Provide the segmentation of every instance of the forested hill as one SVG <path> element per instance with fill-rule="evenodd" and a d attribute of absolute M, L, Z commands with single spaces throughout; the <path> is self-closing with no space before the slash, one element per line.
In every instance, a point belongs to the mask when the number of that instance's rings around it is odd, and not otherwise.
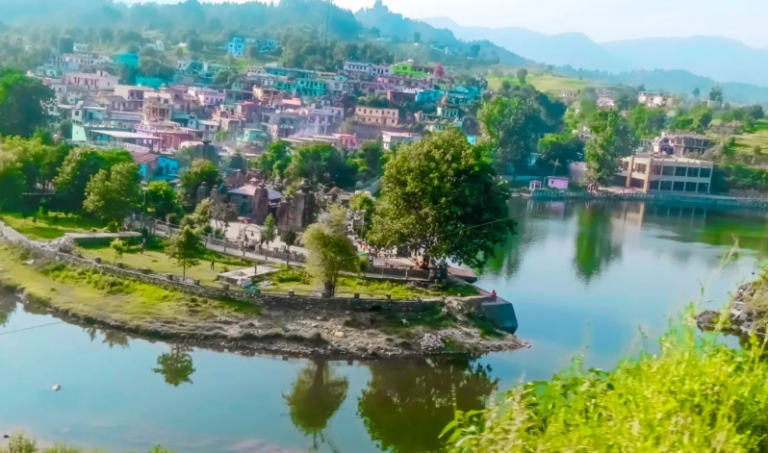
<path fill-rule="evenodd" d="M 277 37 L 287 30 L 314 30 L 324 37 L 346 41 L 361 40 L 377 41 L 386 46 L 399 58 L 406 58 L 453 63 L 470 59 L 514 65 L 530 63 L 521 57 L 487 41 L 467 42 L 457 39 L 449 30 L 438 30 L 425 23 L 404 18 L 391 12 L 379 2 L 372 8 L 361 11 L 357 16 L 352 11 L 338 7 L 326 0 L 281 0 L 277 2 L 264 3 L 259 1 L 212 3 L 189 0 L 178 3 L 160 3 L 150 2 L 129 4 L 107 0 L 0 0 L 0 21 L 8 28 L 24 28 L 25 33 L 31 29 L 45 35 L 50 27 L 64 32 L 77 29 L 84 31 L 104 29 L 143 31 L 155 30 L 174 37 L 194 32 L 200 35 L 220 34 L 223 39 L 239 33 L 260 33 Z M 4 25 L 0 24 L 0 34 Z"/>

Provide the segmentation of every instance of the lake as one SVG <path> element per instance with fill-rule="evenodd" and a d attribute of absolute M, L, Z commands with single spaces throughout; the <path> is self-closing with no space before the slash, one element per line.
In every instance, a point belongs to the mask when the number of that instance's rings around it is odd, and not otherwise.
<path fill-rule="evenodd" d="M 596 202 L 541 202 L 513 200 L 510 207 L 518 232 L 503 245 L 480 279 L 478 285 L 514 303 L 520 326 L 517 336 L 532 343 L 530 349 L 486 356 L 478 359 L 386 361 L 349 363 L 241 356 L 150 342 L 62 323 L 49 316 L 27 312 L 10 300 L 0 301 L 0 435 L 22 429 L 45 442 L 60 441 L 117 452 L 146 451 L 157 444 L 185 453 L 382 452 L 419 453 L 439 450 L 438 434 L 452 417 L 454 408 L 471 409 L 482 407 L 488 395 L 507 389 L 522 380 L 545 379 L 568 365 L 573 357 L 584 354 L 586 365 L 610 369 L 623 355 L 654 346 L 654 340 L 692 303 L 717 310 L 738 284 L 750 280 L 768 246 L 768 215 L 761 212 L 636 203 Z M 60 392 L 50 390 L 55 383 L 63 386 Z"/>

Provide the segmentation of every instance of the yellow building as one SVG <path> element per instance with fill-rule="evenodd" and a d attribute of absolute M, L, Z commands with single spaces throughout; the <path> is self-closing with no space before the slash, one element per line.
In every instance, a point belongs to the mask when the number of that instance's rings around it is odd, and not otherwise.
<path fill-rule="evenodd" d="M 365 106 L 357 106 L 355 112 L 355 120 L 363 124 L 386 126 L 399 126 L 399 113 L 398 109 L 380 108 L 376 108 Z"/>

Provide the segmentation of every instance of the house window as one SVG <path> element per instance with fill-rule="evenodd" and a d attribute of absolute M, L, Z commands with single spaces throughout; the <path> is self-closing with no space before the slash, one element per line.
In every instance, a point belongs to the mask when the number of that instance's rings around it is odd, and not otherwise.
<path fill-rule="evenodd" d="M 685 187 L 685 183 L 680 181 L 676 182 L 674 182 L 673 186 L 673 190 L 676 191 L 680 191 L 680 192 L 684 191 Z"/>
<path fill-rule="evenodd" d="M 649 186 L 650 190 L 659 190 L 660 185 L 659 181 L 651 181 Z"/>
<path fill-rule="evenodd" d="M 699 176 L 699 169 L 695 167 L 689 167 L 688 169 L 687 176 L 690 177 L 698 178 Z"/>
<path fill-rule="evenodd" d="M 709 184 L 707 183 L 699 183 L 698 186 L 698 192 L 701 193 L 708 193 L 709 191 Z"/>
<path fill-rule="evenodd" d="M 710 178 L 712 173 L 712 170 L 709 168 L 703 168 L 701 169 L 700 170 L 700 175 L 698 175 L 702 178 Z"/>
<path fill-rule="evenodd" d="M 675 176 L 680 177 L 685 177 L 687 173 L 687 167 L 676 167 L 675 170 Z"/>
<path fill-rule="evenodd" d="M 687 182 L 689 183 L 686 183 L 685 191 L 688 192 L 696 192 L 697 188 L 697 183 L 691 182 Z"/>

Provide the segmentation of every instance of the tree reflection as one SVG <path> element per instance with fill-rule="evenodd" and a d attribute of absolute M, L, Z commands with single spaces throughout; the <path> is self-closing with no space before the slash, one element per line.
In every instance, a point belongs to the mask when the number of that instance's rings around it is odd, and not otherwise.
<path fill-rule="evenodd" d="M 172 345 L 171 352 L 160 355 L 157 360 L 158 368 L 154 368 L 153 371 L 164 376 L 165 382 L 176 387 L 184 383 L 193 383 L 189 377 L 195 372 L 192 356 L 189 354 L 191 348 L 180 345 Z"/>
<path fill-rule="evenodd" d="M 104 335 L 104 339 L 101 344 L 107 344 L 109 347 L 111 349 L 116 346 L 126 349 L 130 347 L 129 342 L 127 335 L 117 331 L 110 330 L 103 331 Z"/>
<path fill-rule="evenodd" d="M 16 307 L 16 303 L 13 301 L 0 299 L 0 327 L 3 327 L 9 322 L 11 314 L 15 311 Z"/>
<path fill-rule="evenodd" d="M 479 364 L 473 366 L 471 357 L 443 360 L 415 360 L 404 363 L 376 362 L 370 364 L 371 380 L 359 399 L 358 411 L 372 439 L 377 442 L 382 450 L 397 453 L 426 453 L 440 451 L 443 445 L 440 435 L 449 422 L 453 420 L 456 410 L 465 411 L 483 409 L 490 395 L 497 387 L 497 381 L 491 379 L 489 367 L 484 368 Z"/>
<path fill-rule="evenodd" d="M 578 230 L 575 243 L 576 248 L 574 262 L 578 275 L 588 284 L 596 276 L 600 275 L 611 262 L 621 256 L 621 246 L 612 240 L 613 228 L 610 214 L 604 205 L 594 204 L 586 204 L 578 213 Z"/>
<path fill-rule="evenodd" d="M 324 360 L 313 360 L 302 369 L 293 385 L 291 393 L 284 396 L 290 410 L 290 416 L 294 425 L 305 434 L 313 436 L 314 448 L 318 449 L 318 437 L 322 438 L 322 434 L 329 421 L 338 410 L 346 398 L 349 383 L 347 378 L 336 376 L 328 362 Z"/>

